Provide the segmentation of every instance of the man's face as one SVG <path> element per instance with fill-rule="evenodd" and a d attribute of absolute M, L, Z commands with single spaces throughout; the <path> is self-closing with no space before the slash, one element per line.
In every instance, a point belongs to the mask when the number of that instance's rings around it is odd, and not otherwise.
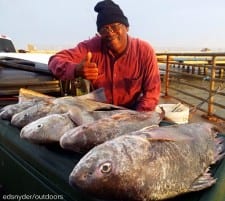
<path fill-rule="evenodd" d="M 125 25 L 118 23 L 112 23 L 114 24 L 105 25 L 98 31 L 107 47 L 115 54 L 119 54 L 123 53 L 126 48 L 127 44 L 127 33 L 128 29 Z"/>

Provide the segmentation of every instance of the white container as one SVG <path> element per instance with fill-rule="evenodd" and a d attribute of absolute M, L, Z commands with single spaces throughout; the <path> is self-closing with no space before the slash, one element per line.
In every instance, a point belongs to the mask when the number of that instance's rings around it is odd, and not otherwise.
<path fill-rule="evenodd" d="M 180 103 L 176 104 L 160 104 L 156 107 L 156 111 L 159 112 L 161 112 L 160 106 L 161 107 L 164 109 L 165 113 L 165 120 L 175 123 L 180 124 L 188 123 L 189 115 L 189 107 L 186 106 Z"/>

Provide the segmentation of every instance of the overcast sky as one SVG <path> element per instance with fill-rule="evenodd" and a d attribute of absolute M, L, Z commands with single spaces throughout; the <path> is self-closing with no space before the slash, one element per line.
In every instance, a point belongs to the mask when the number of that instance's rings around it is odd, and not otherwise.
<path fill-rule="evenodd" d="M 225 0 L 132 0 L 115 0 L 120 6 L 129 20 L 130 26 L 129 34 L 135 37 L 139 37 L 151 43 L 156 50 L 162 49 L 167 50 L 199 50 L 206 47 L 217 51 L 225 51 Z M 39 49 L 61 49 L 75 46 L 78 42 L 89 38 L 95 35 L 96 31 L 96 13 L 93 9 L 98 0 L 0 0 L 0 34 L 8 35 L 15 43 L 17 49 L 26 49 L 28 44 L 33 44 Z"/>

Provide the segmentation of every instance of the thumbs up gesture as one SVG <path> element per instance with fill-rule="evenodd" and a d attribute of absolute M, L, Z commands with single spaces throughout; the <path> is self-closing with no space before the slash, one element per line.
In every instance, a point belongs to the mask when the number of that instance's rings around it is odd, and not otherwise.
<path fill-rule="evenodd" d="M 93 62 L 91 62 L 92 54 L 91 52 L 88 52 L 85 58 L 76 66 L 75 73 L 75 77 L 79 77 L 79 76 L 85 79 L 89 80 L 93 80 L 97 79 L 98 73 L 98 71 L 97 64 Z"/>

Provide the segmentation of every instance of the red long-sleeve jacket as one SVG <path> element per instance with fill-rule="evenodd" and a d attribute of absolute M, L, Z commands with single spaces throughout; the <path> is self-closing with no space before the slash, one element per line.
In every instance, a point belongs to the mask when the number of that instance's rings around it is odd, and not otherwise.
<path fill-rule="evenodd" d="M 103 87 L 108 101 L 106 102 L 113 104 L 122 106 L 140 111 L 154 110 L 159 101 L 161 83 L 160 78 L 159 70 L 155 53 L 151 45 L 144 41 L 128 36 L 128 45 L 124 54 L 116 60 L 114 60 L 102 43 L 101 37 L 97 36 L 91 39 L 81 42 L 74 48 L 60 51 L 50 58 L 48 67 L 53 73 L 54 75 L 62 80 L 73 80 L 75 76 L 75 71 L 76 65 L 84 59 L 89 50 L 92 54 L 91 62 L 95 62 L 98 67 L 98 78 L 92 82 L 94 89 Z"/>

